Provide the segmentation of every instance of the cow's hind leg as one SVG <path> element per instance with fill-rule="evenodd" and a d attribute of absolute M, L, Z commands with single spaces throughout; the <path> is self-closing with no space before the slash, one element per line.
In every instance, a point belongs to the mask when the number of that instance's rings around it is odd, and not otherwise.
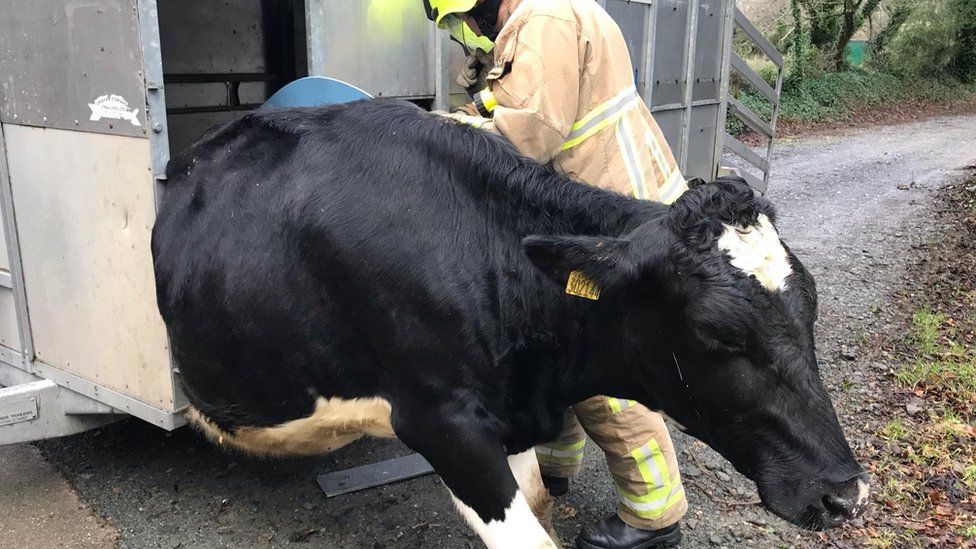
<path fill-rule="evenodd" d="M 479 429 L 478 417 L 462 417 L 430 413 L 417 422 L 405 420 L 396 421 L 394 426 L 398 437 L 428 460 L 450 490 L 460 513 L 490 549 L 550 549 L 558 547 L 535 516 L 527 498 L 520 488 L 501 443 Z M 430 421 L 434 416 L 441 421 Z"/>

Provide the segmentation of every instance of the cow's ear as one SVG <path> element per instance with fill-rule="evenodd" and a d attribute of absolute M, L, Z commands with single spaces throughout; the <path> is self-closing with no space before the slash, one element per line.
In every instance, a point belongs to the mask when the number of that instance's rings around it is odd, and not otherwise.
<path fill-rule="evenodd" d="M 527 236 L 522 242 L 526 254 L 534 266 L 559 285 L 566 285 L 571 273 L 580 272 L 600 288 L 609 288 L 637 275 L 637 265 L 631 254 L 632 243 L 629 239 L 609 237 L 571 236 Z"/>

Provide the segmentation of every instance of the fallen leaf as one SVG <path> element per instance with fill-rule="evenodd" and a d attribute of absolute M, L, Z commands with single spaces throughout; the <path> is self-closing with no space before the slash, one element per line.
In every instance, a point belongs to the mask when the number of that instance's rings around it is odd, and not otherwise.
<path fill-rule="evenodd" d="M 319 530 L 315 528 L 308 528 L 293 532 L 289 538 L 289 541 L 293 543 L 303 543 L 308 542 L 310 537 L 315 534 L 319 532 Z"/>

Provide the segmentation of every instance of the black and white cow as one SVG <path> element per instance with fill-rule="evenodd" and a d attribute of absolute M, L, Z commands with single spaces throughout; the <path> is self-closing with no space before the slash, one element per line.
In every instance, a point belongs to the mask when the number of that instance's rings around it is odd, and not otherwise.
<path fill-rule="evenodd" d="M 868 500 L 865 472 L 855 462 L 819 376 L 812 329 L 817 309 L 815 282 L 800 262 L 778 239 L 771 206 L 736 178 L 693 187 L 671 207 L 625 197 L 575 182 L 520 156 L 504 140 L 397 101 L 375 100 L 328 108 L 255 112 L 215 130 L 171 162 L 152 244 L 160 308 L 191 406 L 190 420 L 220 444 L 272 455 L 327 452 L 365 435 L 395 436 L 429 460 L 449 488 L 465 518 L 490 547 L 548 547 L 554 543 L 538 520 L 548 503 L 531 447 L 556 437 L 565 407 L 600 393 L 634 400 L 668 414 L 757 483 L 764 505 L 790 522 L 813 529 L 835 526 L 857 515 Z"/>

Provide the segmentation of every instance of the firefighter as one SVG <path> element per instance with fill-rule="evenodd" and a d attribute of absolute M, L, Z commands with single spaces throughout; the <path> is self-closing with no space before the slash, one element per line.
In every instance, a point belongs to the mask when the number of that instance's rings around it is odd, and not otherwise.
<path fill-rule="evenodd" d="M 642 199 L 671 203 L 688 188 L 660 129 L 634 87 L 634 72 L 621 29 L 595 0 L 423 0 L 429 18 L 463 44 L 469 53 L 459 83 L 469 89 L 477 80 L 477 64 L 486 61 L 485 88 L 473 94 L 474 102 L 447 116 L 503 135 L 524 154 L 554 168 L 574 179 Z M 581 470 L 586 434 L 603 449 L 619 498 L 617 513 L 584 528 L 576 542 L 580 548 L 652 548 L 677 546 L 681 538 L 679 522 L 687 509 L 673 445 L 662 417 L 633 401 L 601 396 L 576 404 L 566 411 L 563 431 L 555 442 L 535 448 L 545 482 L 554 496 L 568 491 L 569 479 Z"/>

